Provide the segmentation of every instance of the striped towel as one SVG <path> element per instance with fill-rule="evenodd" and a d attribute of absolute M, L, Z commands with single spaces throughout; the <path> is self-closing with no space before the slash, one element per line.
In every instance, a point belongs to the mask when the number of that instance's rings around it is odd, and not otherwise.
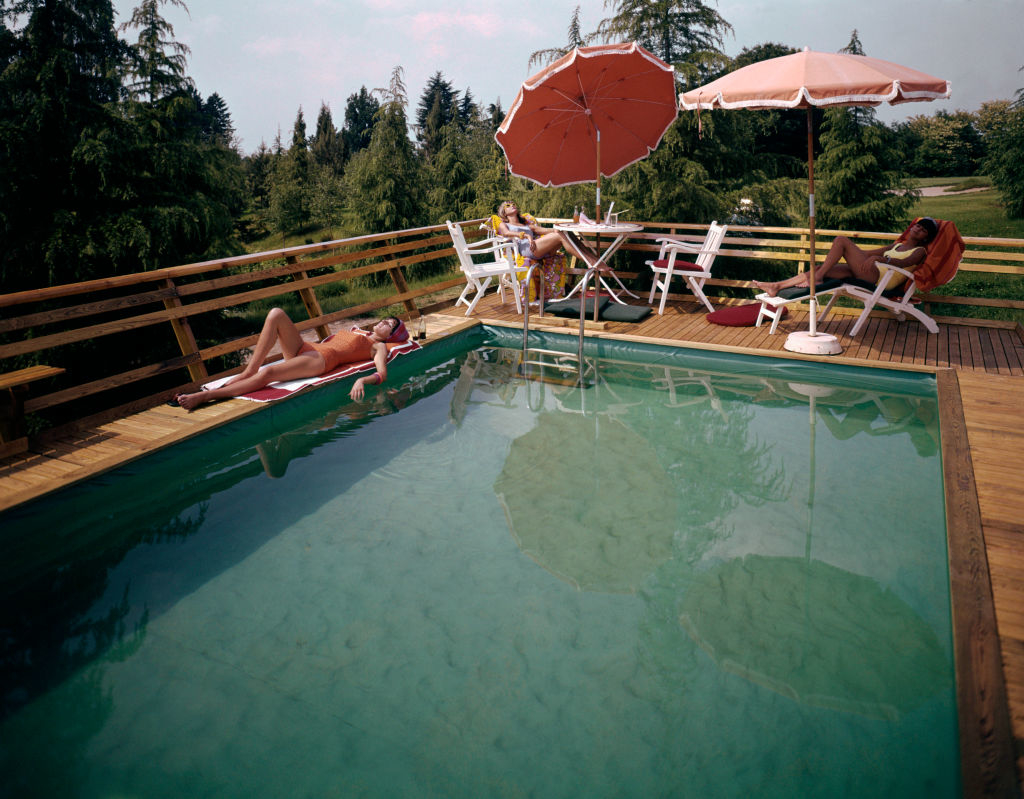
<path fill-rule="evenodd" d="M 291 381 L 272 383 L 260 389 L 241 396 L 238 398 L 258 402 L 268 402 L 282 399 L 308 387 L 333 382 L 361 372 L 376 370 L 373 359 L 362 362 L 341 364 L 333 370 L 318 376 Z M 388 363 L 398 356 L 421 348 L 419 343 L 410 339 L 404 342 L 388 343 Z M 230 376 L 204 384 L 203 389 L 216 388 L 228 380 Z"/>

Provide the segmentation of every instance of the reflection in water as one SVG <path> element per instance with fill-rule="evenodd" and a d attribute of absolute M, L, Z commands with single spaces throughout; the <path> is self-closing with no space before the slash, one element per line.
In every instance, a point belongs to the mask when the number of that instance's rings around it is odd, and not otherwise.
<path fill-rule="evenodd" d="M 919 523 L 867 530 L 825 476 L 828 468 L 858 468 L 882 445 L 918 472 L 913 436 L 934 433 L 934 400 L 912 394 L 835 387 L 815 398 L 822 479 L 812 562 L 805 559 L 809 398 L 794 388 L 807 374 L 724 373 L 661 361 L 656 365 L 602 359 L 597 385 L 585 390 L 519 378 L 515 350 L 485 348 L 426 368 L 360 406 L 327 389 L 277 406 L 261 420 L 214 435 L 3 521 L 0 543 L 3 709 L 0 763 L 16 795 L 411 795 L 424 785 L 449 796 L 550 794 L 601 796 L 710 795 L 720 796 L 949 795 L 957 792 L 945 564 Z M 878 663 L 873 656 L 900 647 L 896 660 Z"/>

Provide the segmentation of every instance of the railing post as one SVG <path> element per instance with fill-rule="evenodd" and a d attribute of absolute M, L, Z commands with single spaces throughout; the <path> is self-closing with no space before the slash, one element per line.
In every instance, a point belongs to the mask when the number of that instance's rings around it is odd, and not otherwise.
<path fill-rule="evenodd" d="M 308 316 L 312 319 L 323 315 L 323 311 L 315 292 L 311 287 L 305 287 L 298 290 L 298 294 L 304 305 Z M 319 325 L 316 329 L 318 337 L 322 340 L 326 338 L 331 334 L 327 325 Z M 293 280 L 297 282 L 308 278 L 308 273 L 303 270 L 293 274 Z M 285 258 L 286 262 L 290 264 L 294 264 L 298 262 L 297 256 L 292 255 Z"/>
<path fill-rule="evenodd" d="M 389 266 L 387 270 L 396 288 L 401 295 L 409 291 L 408 285 L 405 279 L 404 274 L 400 266 Z M 412 316 L 412 318 L 417 318 L 420 314 L 418 307 L 412 299 L 402 301 L 406 309 Z M 387 256 L 386 261 L 390 263 L 397 263 L 398 260 Z"/>
<path fill-rule="evenodd" d="M 798 261 L 798 274 L 807 271 L 809 268 L 810 249 L 809 232 L 806 234 L 800 234 L 799 240 L 802 244 L 806 244 L 807 249 L 806 250 L 808 257 L 808 261 Z"/>
<path fill-rule="evenodd" d="M 198 355 L 199 349 L 187 317 L 173 318 L 170 321 L 181 352 L 185 355 Z M 209 377 L 205 364 L 201 359 L 188 365 L 189 374 L 193 382 L 203 382 Z M 176 286 L 171 278 L 166 278 L 164 282 L 165 286 L 175 292 L 175 296 L 163 300 L 165 309 L 169 310 L 183 307 L 183 303 L 177 295 Z"/>

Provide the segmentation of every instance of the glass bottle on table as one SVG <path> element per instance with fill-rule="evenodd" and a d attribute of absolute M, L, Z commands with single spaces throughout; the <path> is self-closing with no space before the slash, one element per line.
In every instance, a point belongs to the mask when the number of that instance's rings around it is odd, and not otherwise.
<path fill-rule="evenodd" d="M 578 206 L 574 206 L 573 220 L 572 220 L 574 224 L 578 224 L 580 220 L 580 211 Z"/>

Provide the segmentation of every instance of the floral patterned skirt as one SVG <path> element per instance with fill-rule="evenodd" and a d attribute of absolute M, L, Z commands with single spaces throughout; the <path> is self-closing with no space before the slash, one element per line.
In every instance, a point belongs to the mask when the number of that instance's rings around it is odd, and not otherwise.
<path fill-rule="evenodd" d="M 531 302 L 538 299 L 537 282 L 538 275 L 544 282 L 544 296 L 546 301 L 564 297 L 565 291 L 567 262 L 564 253 L 556 252 L 544 257 L 539 263 L 539 268 L 534 271 L 534 280 L 532 286 L 525 286 L 527 271 L 534 261 L 528 258 L 522 260 L 519 265 L 525 270 L 517 273 L 525 297 Z"/>

